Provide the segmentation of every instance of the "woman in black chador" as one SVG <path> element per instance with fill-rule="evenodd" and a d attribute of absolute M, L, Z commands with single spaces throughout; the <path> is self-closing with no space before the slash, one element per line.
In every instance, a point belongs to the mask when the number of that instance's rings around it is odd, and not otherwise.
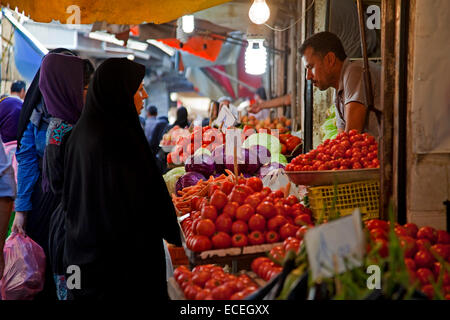
<path fill-rule="evenodd" d="M 81 289 L 73 288 L 73 277 L 68 273 L 68 299 L 88 299 L 149 300 L 151 292 L 161 299 L 167 299 L 166 266 L 162 239 L 179 246 L 181 241 L 175 212 L 163 179 L 159 172 L 139 121 L 135 103 L 142 94 L 142 82 L 145 72 L 144 66 L 123 58 L 113 58 L 105 61 L 97 69 L 89 87 L 85 106 L 81 116 L 67 143 L 62 205 L 66 213 L 66 237 L 64 255 L 64 268 L 74 265 L 81 269 Z"/>

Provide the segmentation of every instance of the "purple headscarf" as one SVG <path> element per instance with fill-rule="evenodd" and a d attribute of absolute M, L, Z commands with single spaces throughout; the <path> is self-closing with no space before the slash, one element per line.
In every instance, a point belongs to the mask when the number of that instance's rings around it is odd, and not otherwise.
<path fill-rule="evenodd" d="M 61 119 L 71 124 L 75 124 L 80 117 L 83 105 L 83 60 L 77 57 L 54 53 L 45 56 L 41 65 L 39 83 L 39 87 L 44 99 L 48 111 L 51 116 Z"/>

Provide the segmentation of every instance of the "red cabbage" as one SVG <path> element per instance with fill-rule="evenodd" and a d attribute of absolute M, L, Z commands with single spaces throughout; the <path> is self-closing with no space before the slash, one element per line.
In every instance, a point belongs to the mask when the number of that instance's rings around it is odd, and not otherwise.
<path fill-rule="evenodd" d="M 248 149 L 243 149 L 245 162 L 244 165 L 243 171 L 244 173 L 253 174 L 261 167 L 261 164 L 258 159 L 258 154 Z"/>
<path fill-rule="evenodd" d="M 264 165 L 270 162 L 271 160 L 271 152 L 265 147 L 261 145 L 253 145 L 249 147 L 250 152 L 255 152 L 258 156 L 258 161 L 260 165 Z"/>
<path fill-rule="evenodd" d="M 215 166 L 214 159 L 210 156 L 206 154 L 200 154 L 198 155 L 189 157 L 186 161 L 185 164 L 185 168 L 186 172 L 197 172 L 201 174 L 205 177 L 208 178 L 213 174 L 215 170 Z"/>
<path fill-rule="evenodd" d="M 258 155 L 246 148 L 241 148 L 241 155 L 238 155 L 238 159 L 237 161 L 239 173 L 249 174 L 251 175 L 255 173 L 259 169 L 261 165 L 258 159 Z M 227 155 L 226 160 L 225 167 L 230 171 L 234 172 L 234 155 Z"/>
<path fill-rule="evenodd" d="M 212 155 L 213 158 L 215 163 L 217 173 L 221 173 L 224 171 L 225 167 L 225 159 L 226 161 L 225 154 L 225 145 L 223 144 L 218 146 L 213 150 Z"/>
<path fill-rule="evenodd" d="M 195 172 L 188 172 L 179 178 L 176 183 L 175 190 L 175 191 L 178 196 L 178 191 L 190 186 L 195 185 L 201 180 L 205 181 L 207 180 L 201 173 Z"/>

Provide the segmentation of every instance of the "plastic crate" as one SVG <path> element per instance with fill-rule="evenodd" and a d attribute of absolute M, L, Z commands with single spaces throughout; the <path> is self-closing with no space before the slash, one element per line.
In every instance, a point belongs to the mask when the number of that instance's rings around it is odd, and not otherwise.
<path fill-rule="evenodd" d="M 342 216 L 352 214 L 355 209 L 359 208 L 362 215 L 362 220 L 374 219 L 379 217 L 380 182 L 377 180 L 371 180 L 337 185 L 335 191 L 335 185 L 312 187 L 308 188 L 308 194 L 309 204 L 315 219 L 320 218 L 322 214 L 324 219 L 328 219 L 329 215 L 338 213 Z M 335 199 L 335 194 L 337 190 L 336 202 L 333 209 L 333 203 Z"/>

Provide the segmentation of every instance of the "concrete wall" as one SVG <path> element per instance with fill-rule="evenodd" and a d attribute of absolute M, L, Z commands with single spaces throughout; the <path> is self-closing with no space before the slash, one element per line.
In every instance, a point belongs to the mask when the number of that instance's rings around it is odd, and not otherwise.
<path fill-rule="evenodd" d="M 436 116 L 447 112 L 450 105 L 448 93 L 450 86 L 450 62 L 448 57 L 450 32 L 448 17 L 450 13 L 450 0 L 415 0 L 415 7 L 411 9 L 411 14 L 409 77 L 408 81 L 409 93 L 408 109 L 407 202 L 407 210 L 408 220 L 421 226 L 428 225 L 444 230 L 446 226 L 446 211 L 443 202 L 450 198 L 450 153 L 445 152 L 445 148 L 431 150 L 424 153 L 428 146 L 422 144 L 430 139 L 436 139 L 436 132 L 433 127 L 440 131 L 444 128 L 449 128 L 448 117 Z M 447 139 L 442 137 L 439 142 L 443 142 Z M 432 121 L 423 117 L 431 117 Z"/>

